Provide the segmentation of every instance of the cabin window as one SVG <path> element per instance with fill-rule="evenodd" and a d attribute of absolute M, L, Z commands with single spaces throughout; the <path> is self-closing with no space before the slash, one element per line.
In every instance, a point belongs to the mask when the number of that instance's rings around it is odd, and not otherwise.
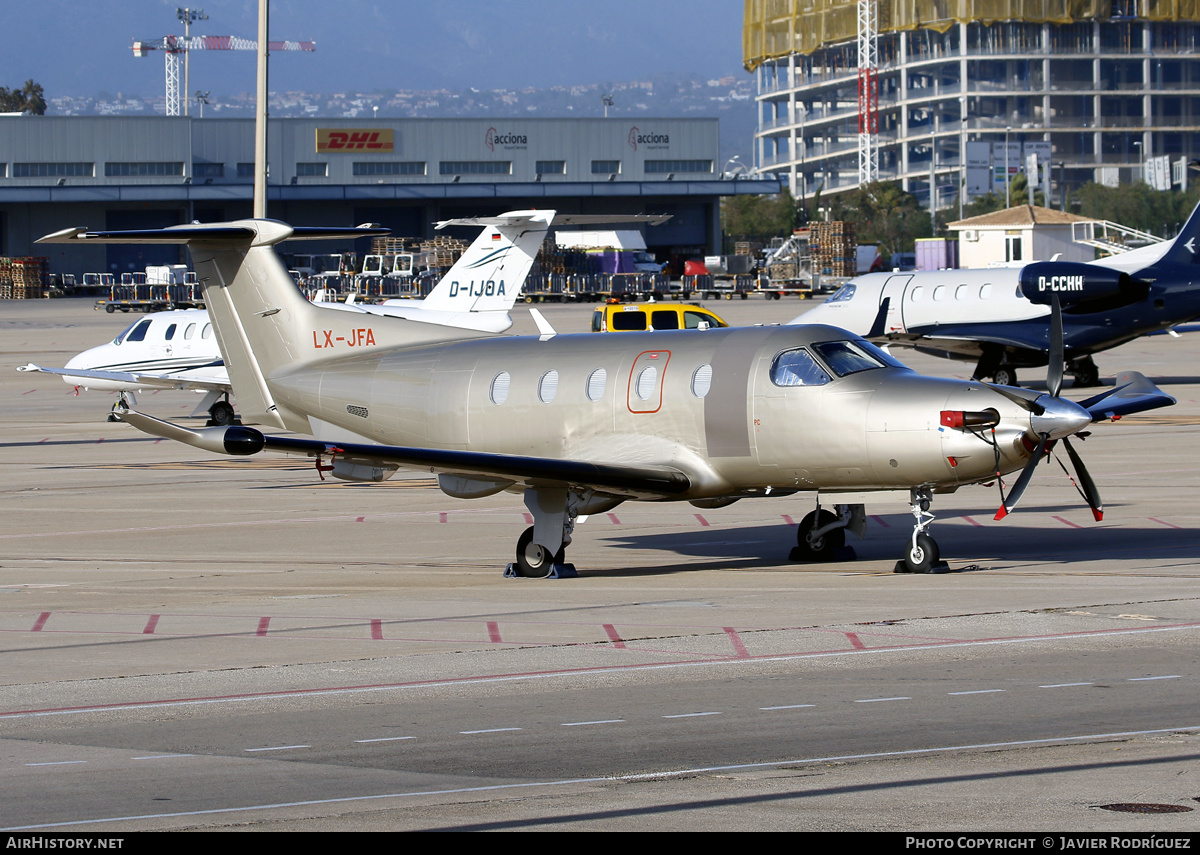
<path fill-rule="evenodd" d="M 192 323 L 187 326 L 185 330 L 184 335 L 185 340 L 191 340 L 195 334 L 196 324 Z"/>
<path fill-rule="evenodd" d="M 969 286 L 962 284 L 957 287 L 955 293 L 955 300 L 960 301 L 966 300 L 968 297 Z"/>
<path fill-rule="evenodd" d="M 917 286 L 912 289 L 910 293 L 910 302 L 918 302 L 922 299 L 924 292 L 924 288 L 921 286 Z"/>
<path fill-rule="evenodd" d="M 770 375 L 771 380 L 775 385 L 783 387 L 823 385 L 832 381 L 830 377 L 804 348 L 782 352 L 776 357 L 771 366 Z"/>
<path fill-rule="evenodd" d="M 598 368 L 589 375 L 586 388 L 586 394 L 589 400 L 594 402 L 600 400 L 604 394 L 606 383 L 606 370 L 603 368 Z"/>
<path fill-rule="evenodd" d="M 503 405 L 507 399 L 511 378 L 509 373 L 503 371 L 496 375 L 491 384 L 490 391 L 490 399 L 495 405 Z"/>
<path fill-rule="evenodd" d="M 992 288 L 991 283 L 986 283 L 980 287 L 979 295 L 981 299 L 987 299 L 990 295 Z"/>
<path fill-rule="evenodd" d="M 165 340 L 169 341 L 173 339 L 177 326 L 176 324 L 170 324 L 167 328 L 164 336 Z"/>
<path fill-rule="evenodd" d="M 635 392 L 638 398 L 644 401 L 650 399 L 654 392 L 657 378 L 657 368 L 654 366 L 648 366 L 638 374 L 635 385 Z"/>
<path fill-rule="evenodd" d="M 212 334 L 212 324 L 205 324 L 201 334 L 201 338 L 206 340 L 210 338 Z"/>
<path fill-rule="evenodd" d="M 698 398 L 704 398 L 710 390 L 713 370 L 711 364 L 703 364 L 697 368 L 693 375 L 691 389 L 694 396 Z"/>
<path fill-rule="evenodd" d="M 551 403 L 555 398 L 557 391 L 559 376 L 557 370 L 550 370 L 543 375 L 539 383 L 538 392 L 539 399 L 544 403 Z"/>
<path fill-rule="evenodd" d="M 941 301 L 945 299 L 947 294 L 947 286 L 943 285 L 939 285 L 934 289 L 933 298 L 936 301 Z"/>

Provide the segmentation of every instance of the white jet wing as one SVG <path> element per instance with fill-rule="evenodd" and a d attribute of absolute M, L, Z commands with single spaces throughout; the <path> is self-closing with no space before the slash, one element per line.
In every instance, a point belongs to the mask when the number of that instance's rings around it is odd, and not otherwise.
<path fill-rule="evenodd" d="M 206 376 L 184 376 L 176 374 L 157 374 L 84 369 L 70 369 L 39 366 L 33 363 L 17 367 L 18 371 L 44 373 L 61 376 L 65 378 L 78 378 L 81 382 L 77 385 L 86 386 L 88 380 L 96 380 L 127 384 L 131 391 L 145 389 L 180 390 L 189 390 L 227 393 L 233 390 L 226 374 L 215 372 Z"/>

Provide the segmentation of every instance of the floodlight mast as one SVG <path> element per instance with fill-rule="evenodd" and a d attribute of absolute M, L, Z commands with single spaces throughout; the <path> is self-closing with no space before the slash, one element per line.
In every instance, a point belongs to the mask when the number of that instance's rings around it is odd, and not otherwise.
<path fill-rule="evenodd" d="M 857 7 L 858 31 L 858 77 L 859 123 L 858 146 L 859 157 L 858 178 L 860 187 L 879 179 L 879 157 L 877 136 L 879 131 L 878 105 L 878 11 L 875 0 L 858 0 Z"/>

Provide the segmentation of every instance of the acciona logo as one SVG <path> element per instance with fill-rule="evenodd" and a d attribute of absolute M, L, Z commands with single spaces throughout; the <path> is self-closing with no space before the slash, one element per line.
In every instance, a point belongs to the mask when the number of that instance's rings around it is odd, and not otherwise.
<path fill-rule="evenodd" d="M 652 132 L 647 132 L 643 133 L 638 127 L 634 126 L 630 130 L 628 137 L 628 143 L 631 148 L 636 151 L 642 146 L 654 149 L 661 149 L 669 147 L 670 142 L 669 138 L 669 134 Z"/>
<path fill-rule="evenodd" d="M 489 127 L 485 135 L 485 146 L 491 151 L 495 151 L 496 146 L 507 149 L 528 146 L 527 135 L 509 132 L 500 132 L 494 127 Z"/>

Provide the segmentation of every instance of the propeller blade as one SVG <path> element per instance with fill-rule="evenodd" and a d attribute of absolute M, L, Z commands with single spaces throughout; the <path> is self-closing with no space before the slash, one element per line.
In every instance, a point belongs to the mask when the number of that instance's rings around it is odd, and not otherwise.
<path fill-rule="evenodd" d="M 1008 496 L 1002 500 L 1001 506 L 994 517 L 994 520 L 1001 520 L 1015 508 L 1032 477 L 1036 466 L 1041 462 L 1048 440 L 1048 435 L 1042 435 L 1038 444 L 1031 458 L 1022 471 L 1017 481 L 1010 491 Z"/>
<path fill-rule="evenodd" d="M 1057 292 L 1052 292 L 1051 319 L 1047 384 L 1050 396 L 1058 397 L 1062 387 L 1064 372 L 1064 341 L 1063 320 L 1061 307 Z"/>
<path fill-rule="evenodd" d="M 1068 438 L 1064 438 L 1063 443 L 1076 472 L 1083 495 L 1097 522 L 1103 520 L 1103 507 L 1101 498 L 1095 484 L 1083 463 L 1081 458 L 1074 449 Z"/>
<path fill-rule="evenodd" d="M 1035 415 L 1041 415 L 1045 412 L 1045 408 L 1037 402 L 1037 398 L 1042 397 L 1038 393 L 1027 390 L 990 384 L 982 384 Z"/>

